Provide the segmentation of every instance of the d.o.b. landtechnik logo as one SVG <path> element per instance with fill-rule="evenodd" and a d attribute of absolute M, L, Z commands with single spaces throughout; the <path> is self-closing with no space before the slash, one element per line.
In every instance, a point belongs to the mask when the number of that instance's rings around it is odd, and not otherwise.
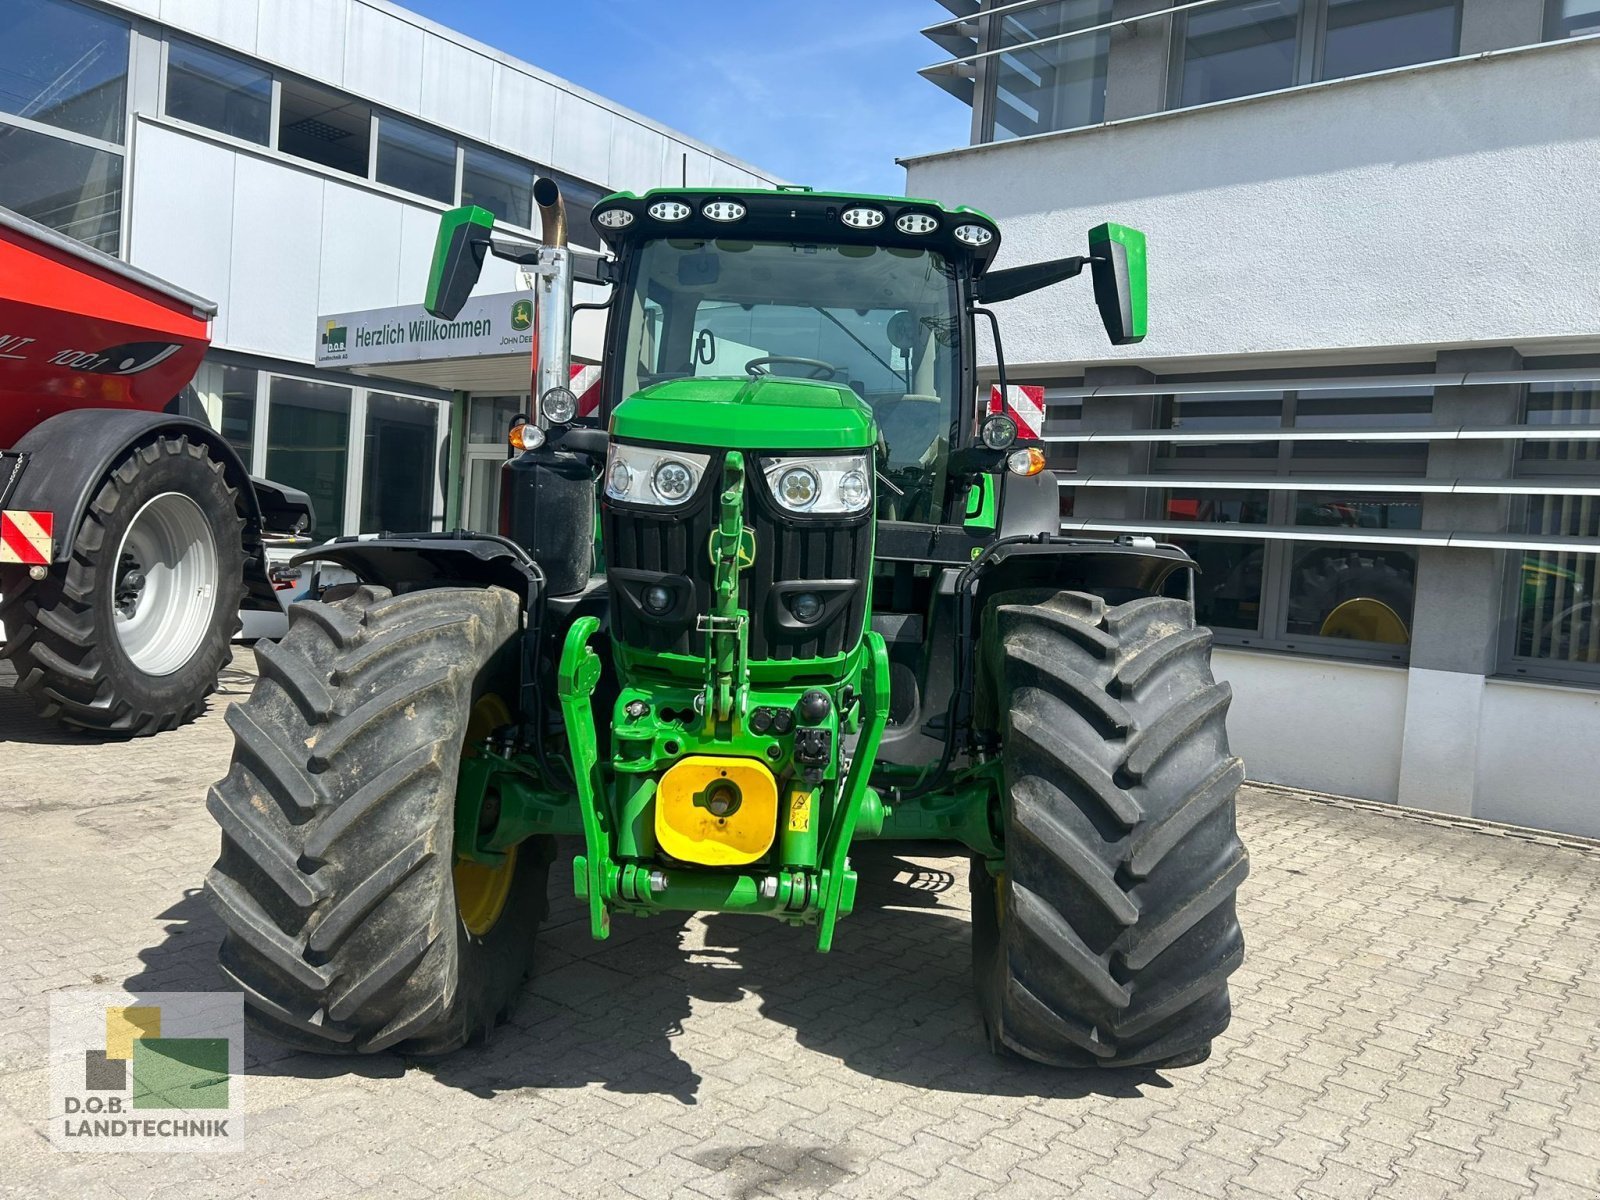
<path fill-rule="evenodd" d="M 139 995 L 71 990 L 51 998 L 51 1080 L 50 1139 L 58 1149 L 104 1151 L 213 1151 L 237 1148 L 242 1137 L 243 1022 L 242 997 L 239 993 L 148 993 Z"/>

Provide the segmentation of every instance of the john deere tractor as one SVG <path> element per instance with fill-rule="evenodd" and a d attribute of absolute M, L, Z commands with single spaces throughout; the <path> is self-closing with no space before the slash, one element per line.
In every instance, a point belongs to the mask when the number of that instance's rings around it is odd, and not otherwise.
<path fill-rule="evenodd" d="M 577 268 L 557 187 L 540 181 L 541 246 L 496 237 L 490 213 L 467 207 L 443 218 L 427 306 L 446 319 L 464 304 L 488 253 L 522 262 L 536 277 L 535 404 L 504 469 L 500 529 L 339 540 L 311 552 L 360 579 L 293 608 L 286 638 L 258 648 L 260 685 L 227 715 L 237 742 L 230 770 L 208 796 L 223 842 L 206 887 L 227 928 L 220 961 L 263 1032 L 319 1052 L 440 1054 L 480 1038 L 515 1005 L 532 962 L 557 836 L 578 840 L 571 875 L 594 938 L 607 939 L 613 920 L 672 911 L 765 914 L 780 935 L 827 952 L 857 900 L 859 843 L 888 839 L 971 858 L 973 977 L 992 1048 L 1063 1067 L 1181 1066 L 1202 1060 L 1230 1018 L 1226 981 L 1243 957 L 1234 894 L 1248 867 L 1233 815 L 1242 764 L 1230 755 L 1223 721 L 1231 693 L 1209 671 L 1210 633 L 1194 626 L 1185 554 L 1151 541 L 1060 537 L 1056 481 L 1011 417 L 979 401 L 977 319 L 994 303 L 1088 271 L 1112 342 L 1137 342 L 1145 332 L 1145 241 L 1137 231 L 1108 223 L 1090 231 L 1084 255 L 992 271 L 1001 233 L 984 213 L 923 200 L 783 190 L 665 190 L 607 196 L 591 218 L 610 253 Z M 574 277 L 610 286 L 599 417 L 577 419 L 567 360 Z"/>

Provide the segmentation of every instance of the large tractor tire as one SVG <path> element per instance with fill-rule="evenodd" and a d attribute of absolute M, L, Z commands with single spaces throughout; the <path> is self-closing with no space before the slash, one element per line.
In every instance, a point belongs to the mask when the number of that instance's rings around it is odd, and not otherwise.
<path fill-rule="evenodd" d="M 92 499 L 76 535 L 70 559 L 37 583 L 25 583 L 0 601 L 0 620 L 7 633 L 3 654 L 14 661 L 20 689 L 32 698 L 42 715 L 83 730 L 126 736 L 151 735 L 197 718 L 228 660 L 245 590 L 241 519 L 222 464 L 212 459 L 205 446 L 176 435 L 136 447 L 109 475 Z"/>
<path fill-rule="evenodd" d="M 1209 665 L 1210 632 L 1196 627 L 1188 604 L 1152 596 L 1109 608 L 1099 597 L 1064 591 L 1040 604 L 1002 604 L 991 612 L 989 678 L 1003 733 L 1005 872 L 995 878 L 980 861 L 973 869 L 974 970 L 980 1006 L 993 1049 L 1054 1065 L 1073 1067 L 1176 1067 L 1202 1061 L 1230 1019 L 1227 978 L 1242 962 L 1243 941 L 1235 910 L 1235 891 L 1247 874 L 1248 858 L 1236 834 L 1234 804 L 1243 764 L 1229 753 L 1224 722 L 1231 690 L 1213 680 Z"/>
<path fill-rule="evenodd" d="M 227 929 L 219 957 L 224 974 L 243 991 L 252 1025 L 280 1042 L 321 1053 L 370 1053 L 393 1047 L 418 1055 L 445 1053 L 484 1036 L 515 1004 L 532 961 L 534 935 L 545 914 L 548 838 L 521 843 L 498 869 L 455 860 L 455 790 L 462 751 L 510 720 L 501 696 L 514 695 L 514 656 L 520 629 L 520 601 L 505 589 L 437 588 L 396 596 L 366 585 L 338 603 L 305 602 L 290 607 L 290 629 L 281 642 L 257 646 L 261 680 L 251 698 L 226 714 L 236 740 L 232 765 L 206 802 L 222 831 L 221 855 L 206 880 L 206 891 Z"/>

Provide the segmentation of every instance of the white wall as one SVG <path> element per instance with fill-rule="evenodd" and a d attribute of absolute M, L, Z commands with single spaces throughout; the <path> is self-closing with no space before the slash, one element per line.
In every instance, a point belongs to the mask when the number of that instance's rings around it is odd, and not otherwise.
<path fill-rule="evenodd" d="M 1244 761 L 1248 779 L 1391 803 L 1397 798 L 1406 706 L 1407 672 L 1399 669 L 1218 647 L 1213 652 L 1213 672 L 1234 689 L 1228 722 L 1231 747 Z"/>
<path fill-rule="evenodd" d="M 1492 679 L 1487 682 L 1478 732 L 1478 800 L 1473 815 L 1486 819 L 1600 837 L 1600 693 L 1590 690 Z"/>
<path fill-rule="evenodd" d="M 1429 671 L 1306 658 L 1219 646 L 1213 652 L 1213 673 L 1233 687 L 1229 723 L 1231 745 L 1252 780 L 1591 837 L 1600 837 L 1600 693 L 1588 689 L 1533 682 Z"/>
<path fill-rule="evenodd" d="M 416 303 L 422 300 L 441 206 L 402 199 L 354 182 L 344 182 L 316 170 L 232 147 L 143 119 L 136 128 L 131 189 L 128 261 L 219 303 L 212 339 L 220 347 L 308 363 L 314 360 L 318 318 L 321 314 Z M 486 294 L 517 289 L 515 267 L 492 258 L 485 263 L 480 290 Z"/>
<path fill-rule="evenodd" d="M 999 267 L 1082 252 L 1085 230 L 1107 218 L 1140 227 L 1150 236 L 1151 334 L 1141 346 L 1108 348 L 1083 280 L 1000 306 L 1008 357 L 1014 364 L 1214 357 L 1248 354 L 1595 337 L 1600 297 L 1600 228 L 1594 196 L 1600 149 L 1600 44 L 1591 41 L 1554 44 L 1335 83 L 1205 108 L 909 160 L 908 194 L 975 205 L 998 218 L 1005 239 Z"/>

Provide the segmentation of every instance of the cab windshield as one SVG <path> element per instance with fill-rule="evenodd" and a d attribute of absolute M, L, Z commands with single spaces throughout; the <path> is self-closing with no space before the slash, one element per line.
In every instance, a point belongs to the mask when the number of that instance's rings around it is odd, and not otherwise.
<path fill-rule="evenodd" d="M 958 294 L 954 267 L 941 254 L 924 249 L 732 240 L 671 239 L 647 242 L 641 250 L 625 335 L 620 397 L 665 380 L 695 377 L 746 378 L 763 375 L 821 380 L 852 388 L 873 410 L 879 430 L 880 515 L 891 519 L 936 521 L 943 494 L 959 369 Z"/>

